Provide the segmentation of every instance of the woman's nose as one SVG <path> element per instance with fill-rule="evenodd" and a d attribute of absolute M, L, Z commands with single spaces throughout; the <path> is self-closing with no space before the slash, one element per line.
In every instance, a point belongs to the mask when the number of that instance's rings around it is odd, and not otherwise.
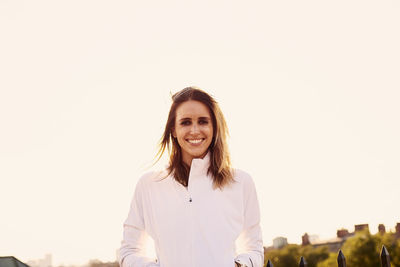
<path fill-rule="evenodd" d="M 191 129 L 191 133 L 197 133 L 198 129 L 198 125 L 195 123 L 193 123 Z"/>

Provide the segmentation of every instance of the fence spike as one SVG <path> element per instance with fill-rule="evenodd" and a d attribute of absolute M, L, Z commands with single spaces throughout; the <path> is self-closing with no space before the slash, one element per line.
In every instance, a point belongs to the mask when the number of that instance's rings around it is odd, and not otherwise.
<path fill-rule="evenodd" d="M 266 267 L 273 267 L 273 265 L 269 259 L 268 260 Z"/>
<path fill-rule="evenodd" d="M 381 251 L 381 263 L 382 267 L 391 267 L 390 260 L 390 256 L 385 246 L 383 244 Z"/>
<path fill-rule="evenodd" d="M 307 263 L 303 256 L 301 256 L 299 267 L 307 267 Z"/>
<path fill-rule="evenodd" d="M 338 257 L 337 256 L 338 267 L 346 267 L 346 262 L 345 257 L 341 250 L 339 250 Z"/>

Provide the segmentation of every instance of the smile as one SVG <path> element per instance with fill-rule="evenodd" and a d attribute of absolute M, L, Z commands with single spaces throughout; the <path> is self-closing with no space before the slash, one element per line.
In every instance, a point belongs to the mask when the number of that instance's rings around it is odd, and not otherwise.
<path fill-rule="evenodd" d="M 205 139 L 203 138 L 199 139 L 187 139 L 188 142 L 192 144 L 199 144 L 200 143 Z"/>

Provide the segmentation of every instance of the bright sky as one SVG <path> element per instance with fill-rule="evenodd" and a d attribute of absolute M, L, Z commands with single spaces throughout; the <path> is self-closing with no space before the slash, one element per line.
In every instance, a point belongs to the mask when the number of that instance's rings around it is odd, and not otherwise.
<path fill-rule="evenodd" d="M 190 85 L 196 85 L 213 94 L 220 103 L 230 128 L 230 144 L 234 165 L 251 173 L 257 186 L 261 208 L 264 243 L 267 247 L 275 236 L 286 236 L 291 243 L 300 243 L 302 233 L 317 234 L 324 238 L 334 237 L 338 228 L 345 227 L 352 231 L 355 223 L 368 223 L 374 233 L 381 222 L 391 229 L 399 222 L 400 152 L 400 1 L 252 1 L 14 1 L 2 0 L 0 4 L 0 251 L 1 255 L 13 255 L 25 261 L 43 257 L 45 253 L 52 253 L 54 264 L 83 264 L 94 258 L 113 262 L 122 237 L 122 227 L 137 180 L 152 162 L 163 129 L 170 103 L 170 94 Z"/>

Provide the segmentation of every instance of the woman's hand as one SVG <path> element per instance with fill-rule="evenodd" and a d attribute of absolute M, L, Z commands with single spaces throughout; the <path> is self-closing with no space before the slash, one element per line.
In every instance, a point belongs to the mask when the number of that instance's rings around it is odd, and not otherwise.
<path fill-rule="evenodd" d="M 239 263 L 240 262 L 235 261 L 235 266 L 238 267 L 247 267 L 247 265 Z"/>

